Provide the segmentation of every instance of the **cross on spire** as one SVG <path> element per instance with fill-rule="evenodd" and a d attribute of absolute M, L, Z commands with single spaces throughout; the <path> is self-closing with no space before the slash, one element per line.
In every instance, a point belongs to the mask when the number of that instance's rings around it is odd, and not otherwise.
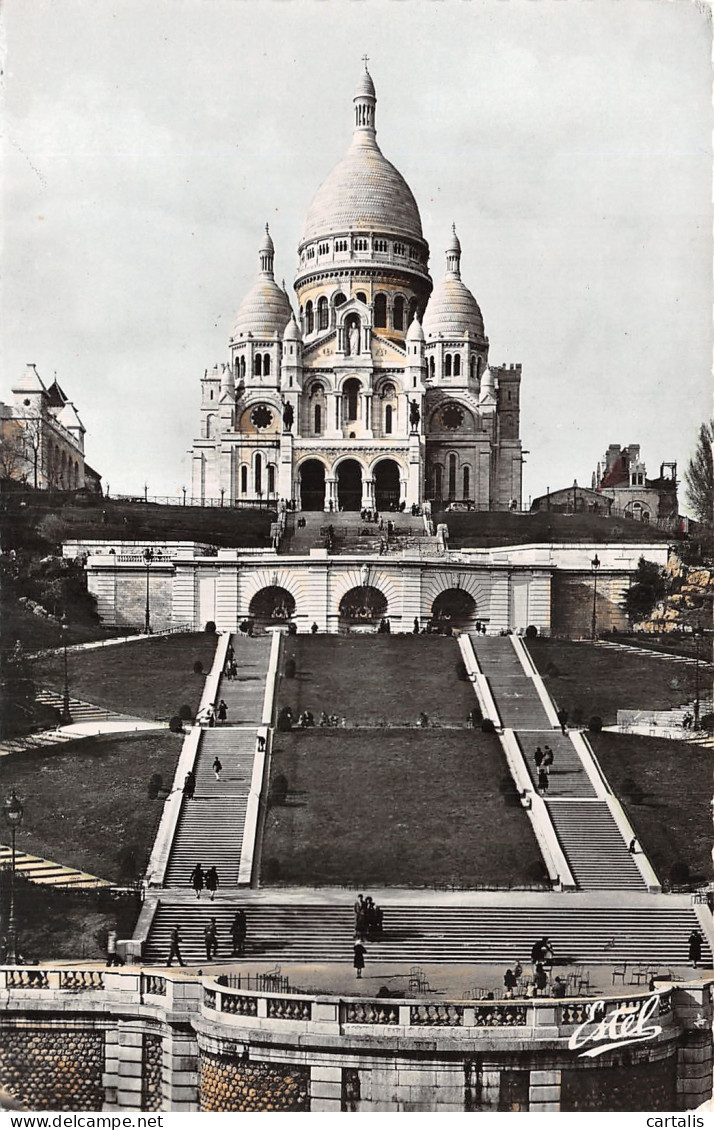
<path fill-rule="evenodd" d="M 369 60 L 369 56 L 365 53 L 362 57 L 362 61 L 364 62 L 365 66 L 365 71 L 367 68 L 367 64 Z"/>

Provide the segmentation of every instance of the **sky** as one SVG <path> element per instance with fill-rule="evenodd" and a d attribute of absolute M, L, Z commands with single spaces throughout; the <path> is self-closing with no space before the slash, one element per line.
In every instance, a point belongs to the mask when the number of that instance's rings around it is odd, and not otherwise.
<path fill-rule="evenodd" d="M 13 382 L 32 361 L 47 384 L 56 376 L 86 425 L 86 457 L 115 493 L 177 495 L 190 483 L 190 447 L 198 432 L 201 374 L 228 356 L 228 340 L 236 310 L 258 271 L 257 249 L 267 220 L 276 245 L 276 276 L 293 288 L 301 226 L 314 192 L 351 142 L 353 93 L 366 52 L 376 88 L 379 145 L 409 183 L 420 208 L 434 281 L 444 273 L 444 247 L 454 221 L 462 244 L 462 277 L 481 305 L 494 364 L 521 362 L 525 498 L 590 478 L 609 443 L 639 443 L 651 477 L 663 461 L 677 460 L 681 479 L 701 424 L 712 411 L 711 20 L 708 5 L 679 0 L 220 0 L 3 0 L 4 144 L 0 399 L 9 401 Z"/>

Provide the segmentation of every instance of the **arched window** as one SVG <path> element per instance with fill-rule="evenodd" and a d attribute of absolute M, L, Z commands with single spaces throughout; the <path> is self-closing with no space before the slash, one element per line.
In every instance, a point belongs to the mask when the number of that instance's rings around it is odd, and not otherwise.
<path fill-rule="evenodd" d="M 246 465 L 241 465 L 240 470 L 240 490 L 242 494 L 246 494 L 248 489 L 248 469 Z"/>
<path fill-rule="evenodd" d="M 393 408 L 391 404 L 387 404 L 385 408 L 385 434 L 392 434 L 393 426 Z"/>
<path fill-rule="evenodd" d="M 476 378 L 476 359 L 474 355 L 470 359 L 470 377 L 473 382 Z"/>
<path fill-rule="evenodd" d="M 463 469 L 463 499 L 466 500 L 470 498 L 470 468 L 466 465 Z"/>
<path fill-rule="evenodd" d="M 314 329 L 314 317 L 312 301 L 308 301 L 305 308 L 305 331 L 306 335 L 312 334 Z"/>
<path fill-rule="evenodd" d="M 316 404 L 314 408 L 314 431 L 316 435 L 321 434 L 322 428 L 322 409 L 320 404 Z"/>
<path fill-rule="evenodd" d="M 355 294 L 356 299 L 364 304 L 367 302 L 366 295 L 365 293 L 360 291 Z"/>
<path fill-rule="evenodd" d="M 429 374 L 432 379 L 436 378 L 435 377 L 435 360 L 433 354 L 429 358 Z"/>
<path fill-rule="evenodd" d="M 450 377 L 452 372 L 452 359 L 451 354 L 447 353 L 444 358 L 444 373 L 445 377 Z"/>
<path fill-rule="evenodd" d="M 374 305 L 374 324 L 376 328 L 386 328 L 387 324 L 387 302 L 386 295 L 382 294 L 378 294 L 375 298 Z"/>
<path fill-rule="evenodd" d="M 324 390 L 323 385 L 318 381 L 311 385 L 310 392 L 310 397 L 318 396 L 323 394 Z"/>
<path fill-rule="evenodd" d="M 356 421 L 358 417 L 358 400 L 360 388 L 360 383 L 356 378 L 351 378 L 345 382 L 344 388 L 345 400 L 345 422 L 351 422 Z"/>
<path fill-rule="evenodd" d="M 327 297 L 323 296 L 318 299 L 317 307 L 318 321 L 318 329 L 323 330 L 327 329 L 329 324 L 329 312 Z"/>
<path fill-rule="evenodd" d="M 245 379 L 246 373 L 246 360 L 244 355 L 240 359 L 240 375 L 242 379 Z"/>
<path fill-rule="evenodd" d="M 438 463 L 434 465 L 433 473 L 434 487 L 434 497 L 441 500 L 443 488 L 443 468 L 441 464 Z"/>
<path fill-rule="evenodd" d="M 258 452 L 255 457 L 254 468 L 254 477 L 255 493 L 259 496 L 262 492 L 262 456 Z"/>
<path fill-rule="evenodd" d="M 214 429 L 215 417 L 212 413 L 206 416 L 206 438 L 214 438 Z"/>
<path fill-rule="evenodd" d="M 455 376 L 460 376 L 461 370 L 461 357 L 458 353 L 454 357 L 453 372 Z"/>
<path fill-rule="evenodd" d="M 449 496 L 450 501 L 456 497 L 456 463 L 457 465 L 456 455 L 452 453 L 449 457 L 449 468 L 448 472 Z"/>
<path fill-rule="evenodd" d="M 269 377 L 271 369 L 270 360 L 270 355 L 266 353 L 263 358 L 263 374 Z"/>
<path fill-rule="evenodd" d="M 273 494 L 275 491 L 275 464 L 268 464 L 267 469 L 268 494 Z"/>
<path fill-rule="evenodd" d="M 256 354 L 254 358 L 254 376 L 262 376 L 262 355 Z"/>
<path fill-rule="evenodd" d="M 333 304 L 334 308 L 338 308 L 342 305 L 347 301 L 346 297 L 343 292 L 338 292 L 333 299 Z"/>
<path fill-rule="evenodd" d="M 394 299 L 393 312 L 393 329 L 401 331 L 404 329 L 405 306 L 404 297 L 398 296 Z"/>

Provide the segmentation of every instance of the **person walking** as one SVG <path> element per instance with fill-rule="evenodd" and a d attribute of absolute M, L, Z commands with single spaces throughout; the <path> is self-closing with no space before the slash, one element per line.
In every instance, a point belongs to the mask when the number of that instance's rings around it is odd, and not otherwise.
<path fill-rule="evenodd" d="M 508 968 L 505 973 L 503 978 L 504 988 L 504 999 L 512 999 L 518 983 L 518 979 L 511 968 Z"/>
<path fill-rule="evenodd" d="M 107 948 L 107 967 L 118 966 L 124 964 L 117 952 L 117 932 L 114 928 L 108 931 L 106 950 Z"/>
<path fill-rule="evenodd" d="M 189 877 L 189 882 L 195 891 L 197 898 L 200 898 L 200 894 L 204 887 L 205 876 L 201 864 L 197 862 Z"/>
<path fill-rule="evenodd" d="M 539 745 L 537 746 L 534 755 L 534 760 L 536 767 L 536 769 L 540 769 L 543 763 L 544 757 L 544 752 Z"/>
<path fill-rule="evenodd" d="M 241 908 L 236 913 L 230 927 L 233 949 L 233 956 L 243 955 L 245 948 L 245 942 L 247 931 L 247 921 L 245 913 Z"/>
<path fill-rule="evenodd" d="M 220 775 L 223 767 L 221 762 L 218 756 L 216 756 L 213 762 L 213 769 L 216 781 L 220 781 Z"/>
<path fill-rule="evenodd" d="M 557 711 L 557 718 L 561 728 L 562 733 L 566 735 L 567 729 L 568 716 L 568 711 L 562 708 Z"/>
<path fill-rule="evenodd" d="M 257 752 L 264 752 L 266 747 L 265 742 L 266 740 L 264 735 L 259 733 L 257 736 Z"/>
<path fill-rule="evenodd" d="M 181 967 L 186 965 L 182 958 L 180 950 L 180 931 L 178 926 L 174 926 L 171 930 L 170 937 L 170 946 L 166 964 L 167 968 L 171 966 L 175 957 Z"/>
<path fill-rule="evenodd" d="M 362 939 L 358 937 L 354 940 L 353 955 L 353 964 L 356 971 L 357 980 L 362 978 L 362 971 L 365 966 L 365 956 L 367 951 L 362 943 Z"/>
<path fill-rule="evenodd" d="M 206 889 L 210 892 L 211 898 L 212 902 L 219 885 L 219 876 L 216 867 L 213 866 L 206 870 L 204 878 Z"/>
<path fill-rule="evenodd" d="M 218 706 L 217 713 L 218 721 L 222 724 L 226 722 L 227 718 L 227 705 L 223 699 L 221 699 Z"/>
<path fill-rule="evenodd" d="M 701 933 L 698 929 L 694 929 L 689 937 L 688 944 L 688 957 L 695 969 L 700 961 L 701 963 L 703 938 Z"/>
<path fill-rule="evenodd" d="M 549 770 L 553 764 L 554 760 L 554 756 L 552 748 L 547 744 L 543 752 L 543 756 L 542 763 L 543 767 Z"/>
<path fill-rule="evenodd" d="M 631 838 L 633 839 L 629 842 L 628 849 L 631 855 L 637 854 L 638 850 L 638 842 L 636 838 Z"/>
<path fill-rule="evenodd" d="M 206 960 L 210 961 L 218 955 L 218 948 L 217 927 L 215 917 L 211 917 L 208 925 L 204 929 L 204 933 Z"/>
<path fill-rule="evenodd" d="M 538 771 L 538 780 L 537 787 L 539 792 L 546 793 L 548 792 L 549 784 L 549 777 L 547 769 L 546 770 L 542 765 Z"/>
<path fill-rule="evenodd" d="M 183 787 L 183 795 L 188 800 L 192 800 L 194 796 L 196 785 L 196 778 L 193 770 L 189 770 L 186 774 Z"/>
<path fill-rule="evenodd" d="M 534 977 L 534 997 L 541 993 L 547 988 L 548 980 L 544 967 L 539 961 L 535 966 Z"/>

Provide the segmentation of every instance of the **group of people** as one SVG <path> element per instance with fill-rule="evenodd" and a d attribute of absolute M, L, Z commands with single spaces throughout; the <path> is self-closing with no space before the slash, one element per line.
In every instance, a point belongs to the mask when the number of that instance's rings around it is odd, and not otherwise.
<path fill-rule="evenodd" d="M 215 894 L 219 885 L 219 876 L 216 867 L 212 866 L 204 870 L 200 862 L 193 869 L 189 877 L 189 883 L 196 893 L 197 898 L 201 898 L 201 893 L 204 888 L 210 893 L 211 900 L 215 899 Z"/>
<path fill-rule="evenodd" d="M 376 905 L 371 896 L 364 897 L 360 892 L 354 905 L 355 921 L 355 932 L 353 950 L 353 963 L 357 978 L 361 979 L 367 951 L 364 944 L 366 940 L 371 941 L 378 941 L 382 938 L 384 914 L 382 908 Z"/>
<path fill-rule="evenodd" d="M 545 994 L 550 986 L 552 996 L 557 998 L 566 996 L 566 982 L 557 976 L 551 983 L 551 978 L 554 961 L 554 951 L 549 937 L 545 936 L 535 942 L 531 951 L 532 973 L 532 981 L 523 987 L 522 995 L 534 997 Z M 504 999 L 512 999 L 517 993 L 523 973 L 523 966 L 519 960 L 514 966 L 507 969 L 503 977 Z"/>
<path fill-rule="evenodd" d="M 379 625 L 377 629 L 378 634 L 391 634 L 391 626 L 389 618 L 383 616 L 380 620 Z"/>
<path fill-rule="evenodd" d="M 378 512 L 367 508 L 362 508 L 360 511 L 360 517 L 362 521 L 369 523 L 379 524 L 380 516 Z"/>
<path fill-rule="evenodd" d="M 221 698 L 217 708 L 210 704 L 203 708 L 197 713 L 196 720 L 202 726 L 214 727 L 217 721 L 222 724 L 226 723 L 228 710 L 226 702 Z M 236 677 L 237 675 L 237 666 L 236 668 Z"/>
<path fill-rule="evenodd" d="M 247 919 L 244 911 L 240 908 L 235 914 L 228 931 L 231 939 L 232 950 L 231 956 L 244 956 L 247 931 Z M 217 959 L 219 946 L 218 931 L 216 918 L 212 917 L 203 929 L 206 960 L 211 961 Z M 185 966 L 180 950 L 181 942 L 180 927 L 176 924 L 170 932 L 169 952 L 167 957 L 166 966 L 171 967 L 175 958 L 180 966 Z"/>
<path fill-rule="evenodd" d="M 547 793 L 549 788 L 549 779 L 550 771 L 554 761 L 554 755 L 550 746 L 546 744 L 544 750 L 538 745 L 535 751 L 534 758 L 537 774 L 537 790 L 542 793 Z"/>

